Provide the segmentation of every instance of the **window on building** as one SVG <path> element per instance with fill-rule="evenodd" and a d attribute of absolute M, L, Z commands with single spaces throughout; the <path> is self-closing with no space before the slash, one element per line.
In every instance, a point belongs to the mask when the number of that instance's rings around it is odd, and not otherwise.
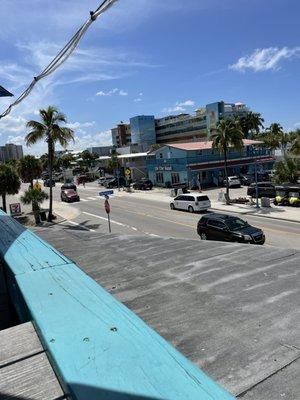
<path fill-rule="evenodd" d="M 179 183 L 180 179 L 179 177 L 179 173 L 173 173 L 171 174 L 171 178 L 172 184 L 174 184 Z"/>
<path fill-rule="evenodd" d="M 161 153 L 159 153 L 159 158 L 163 158 L 163 154 Z"/>
<path fill-rule="evenodd" d="M 164 183 L 164 177 L 162 172 L 156 172 L 156 183 L 160 184 Z"/>

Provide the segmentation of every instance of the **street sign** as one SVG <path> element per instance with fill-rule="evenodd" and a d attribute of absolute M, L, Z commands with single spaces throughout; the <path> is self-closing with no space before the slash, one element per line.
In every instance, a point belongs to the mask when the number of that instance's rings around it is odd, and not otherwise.
<path fill-rule="evenodd" d="M 33 185 L 34 189 L 41 190 L 42 186 L 41 188 L 41 184 L 37 181 L 34 185 L 34 187 Z"/>
<path fill-rule="evenodd" d="M 21 210 L 21 206 L 20 203 L 13 203 L 9 205 L 10 209 L 10 214 L 13 218 L 13 216 L 18 216 L 22 214 Z"/>
<path fill-rule="evenodd" d="M 130 178 L 131 174 L 131 170 L 128 168 L 125 170 L 125 174 L 127 178 Z"/>
<path fill-rule="evenodd" d="M 106 197 L 106 196 L 110 196 L 114 195 L 114 191 L 112 190 L 107 190 L 105 191 L 99 192 L 99 196 Z"/>
<path fill-rule="evenodd" d="M 108 199 L 106 199 L 104 203 L 105 210 L 108 215 L 110 212 L 110 205 Z"/>

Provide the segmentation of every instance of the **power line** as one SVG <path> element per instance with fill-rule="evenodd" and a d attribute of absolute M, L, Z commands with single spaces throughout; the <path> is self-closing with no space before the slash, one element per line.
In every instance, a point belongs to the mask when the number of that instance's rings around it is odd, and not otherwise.
<path fill-rule="evenodd" d="M 7 109 L 0 115 L 0 119 L 6 116 L 11 112 L 12 108 L 16 106 L 28 96 L 33 89 L 37 82 L 42 79 L 54 72 L 62 64 L 69 58 L 76 48 L 79 42 L 86 32 L 91 24 L 102 14 L 110 8 L 117 0 L 104 0 L 95 11 L 90 11 L 90 17 L 86 21 L 78 30 L 64 47 L 60 51 L 38 76 L 34 77 L 30 84 L 13 103 L 11 103 Z"/>

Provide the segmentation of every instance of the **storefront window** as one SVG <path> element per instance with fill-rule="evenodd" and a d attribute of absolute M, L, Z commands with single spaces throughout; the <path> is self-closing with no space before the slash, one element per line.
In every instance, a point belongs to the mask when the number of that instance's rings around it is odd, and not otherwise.
<path fill-rule="evenodd" d="M 179 177 L 179 173 L 172 173 L 171 176 L 172 184 L 174 184 L 179 183 L 180 179 Z"/>
<path fill-rule="evenodd" d="M 157 184 L 161 184 L 164 183 L 164 179 L 163 174 L 162 172 L 157 172 L 156 175 L 156 182 Z"/>

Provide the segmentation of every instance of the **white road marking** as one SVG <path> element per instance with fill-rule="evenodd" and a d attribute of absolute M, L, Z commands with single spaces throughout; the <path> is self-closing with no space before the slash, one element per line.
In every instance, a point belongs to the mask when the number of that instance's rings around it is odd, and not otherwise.
<path fill-rule="evenodd" d="M 85 202 L 89 200 L 81 198 L 80 197 L 80 201 L 81 201 Z"/>
<path fill-rule="evenodd" d="M 107 221 L 107 219 L 108 218 L 104 217 L 97 215 L 86 212 L 84 212 L 82 213 L 96 218 L 97 218 Z M 126 227 L 126 225 L 117 221 L 115 221 L 111 219 L 110 222 L 120 226 Z"/>
<path fill-rule="evenodd" d="M 95 200 L 95 198 L 93 197 L 87 197 L 87 199 L 91 200 Z"/>
<path fill-rule="evenodd" d="M 73 225 L 80 226 L 82 229 L 93 232 L 97 232 L 93 229 L 91 229 L 84 226 L 79 223 L 78 223 L 74 221 L 66 220 L 68 221 L 62 221 L 61 224 L 68 223 L 72 224 Z"/>

